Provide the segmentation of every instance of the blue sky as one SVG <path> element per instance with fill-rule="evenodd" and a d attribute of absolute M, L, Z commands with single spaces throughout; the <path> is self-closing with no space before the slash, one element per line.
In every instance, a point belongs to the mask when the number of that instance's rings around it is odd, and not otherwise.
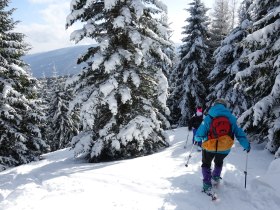
<path fill-rule="evenodd" d="M 45 22 L 40 18 L 40 11 L 43 10 L 44 6 L 44 4 L 36 4 L 32 3 L 27 0 L 11 0 L 10 7 L 15 8 L 16 8 L 16 11 L 14 13 L 14 19 L 16 20 L 20 20 L 24 22 L 26 24 L 34 23 L 35 22 L 41 23 Z"/>
<path fill-rule="evenodd" d="M 72 31 L 77 29 L 78 26 L 74 26 L 65 31 L 66 16 L 70 13 L 70 4 L 71 0 L 11 0 L 10 7 L 18 9 L 13 14 L 14 20 L 19 20 L 20 22 L 17 26 L 16 30 L 26 35 L 26 42 L 32 46 L 32 50 L 28 53 L 35 53 L 52 50 L 65 47 L 74 46 L 75 44 L 70 41 L 70 35 Z M 168 16 L 171 23 L 171 27 L 174 32 L 172 38 L 173 42 L 179 43 L 182 38 L 181 34 L 185 19 L 187 18 L 188 13 L 184 10 L 192 0 L 162 0 L 168 7 Z M 214 0 L 204 0 L 205 5 L 208 7 L 212 7 Z M 81 43 L 82 44 L 90 44 L 88 40 Z"/>

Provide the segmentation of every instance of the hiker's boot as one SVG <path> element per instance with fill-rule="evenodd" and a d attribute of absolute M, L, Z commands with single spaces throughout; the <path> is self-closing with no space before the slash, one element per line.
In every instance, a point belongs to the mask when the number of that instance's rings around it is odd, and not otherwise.
<path fill-rule="evenodd" d="M 219 167 L 215 166 L 213 171 L 212 173 L 212 177 L 211 181 L 214 186 L 216 186 L 220 184 L 221 179 L 222 179 L 220 175 L 221 175 L 222 167 Z"/>
<path fill-rule="evenodd" d="M 219 185 L 222 178 L 219 176 L 213 176 L 211 180 L 212 185 L 214 186 L 218 186 Z"/>
<path fill-rule="evenodd" d="M 212 189 L 212 187 L 211 183 L 204 183 L 203 181 L 203 185 L 202 192 L 206 193 L 208 195 L 213 195 L 214 193 Z"/>

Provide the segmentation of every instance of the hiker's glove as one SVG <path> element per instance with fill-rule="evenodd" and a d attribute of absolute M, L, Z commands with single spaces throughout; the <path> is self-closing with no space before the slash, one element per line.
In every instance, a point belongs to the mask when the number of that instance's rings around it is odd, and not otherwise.
<path fill-rule="evenodd" d="M 245 149 L 244 148 L 244 152 L 246 150 L 247 153 L 249 153 L 251 149 L 250 142 L 247 149 Z"/>

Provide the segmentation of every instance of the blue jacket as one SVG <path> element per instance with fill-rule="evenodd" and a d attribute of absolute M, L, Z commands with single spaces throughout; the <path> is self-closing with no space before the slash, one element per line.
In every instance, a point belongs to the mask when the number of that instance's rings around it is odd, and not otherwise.
<path fill-rule="evenodd" d="M 214 117 L 223 116 L 227 117 L 230 120 L 232 132 L 241 145 L 245 150 L 249 149 L 250 145 L 245 133 L 237 124 L 237 119 L 231 114 L 230 110 L 226 108 L 223 104 L 216 104 L 212 107 L 211 107 L 207 115 L 202 122 L 197 131 L 195 137 L 194 136 L 195 141 L 199 142 L 208 140 L 208 131 L 209 131 L 212 120 L 210 116 Z M 218 152 L 217 153 L 227 154 L 230 152 L 230 148 L 229 150 Z"/>

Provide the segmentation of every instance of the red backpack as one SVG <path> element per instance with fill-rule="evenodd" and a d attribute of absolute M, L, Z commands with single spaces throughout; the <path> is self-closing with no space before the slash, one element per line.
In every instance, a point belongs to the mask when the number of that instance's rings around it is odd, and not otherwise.
<path fill-rule="evenodd" d="M 203 143 L 202 145 L 204 149 L 217 152 L 218 151 L 224 151 L 229 150 L 232 146 L 234 142 L 233 140 L 234 138 L 233 134 L 231 130 L 231 124 L 228 118 L 223 116 L 213 117 L 209 116 L 213 119 L 212 120 L 208 134 L 208 140 L 204 142 Z"/>
<path fill-rule="evenodd" d="M 208 139 L 212 139 L 227 135 L 229 136 L 233 136 L 232 134 L 230 120 L 229 122 L 228 118 L 223 116 L 219 116 L 219 117 L 212 118 L 212 122 L 211 122 L 209 131 L 208 135 Z"/>

